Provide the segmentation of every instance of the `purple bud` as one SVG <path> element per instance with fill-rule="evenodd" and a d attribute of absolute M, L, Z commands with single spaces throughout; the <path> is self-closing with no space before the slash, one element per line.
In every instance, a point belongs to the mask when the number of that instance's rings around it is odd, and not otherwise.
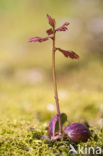
<path fill-rule="evenodd" d="M 68 125 L 64 130 L 64 132 L 66 135 L 67 136 L 73 141 L 77 143 L 81 142 L 85 142 L 89 139 L 87 138 L 90 138 L 90 132 L 88 128 L 82 124 L 80 123 L 72 123 Z"/>

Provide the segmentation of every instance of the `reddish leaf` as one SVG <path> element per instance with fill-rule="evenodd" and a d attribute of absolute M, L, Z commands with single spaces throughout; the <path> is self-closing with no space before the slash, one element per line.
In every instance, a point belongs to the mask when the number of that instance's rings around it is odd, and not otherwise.
<path fill-rule="evenodd" d="M 54 34 L 53 33 L 53 31 L 51 27 L 50 29 L 49 29 L 46 31 L 48 35 Z"/>
<path fill-rule="evenodd" d="M 62 25 L 65 26 L 67 26 L 71 23 L 67 22 L 66 22 Z"/>
<path fill-rule="evenodd" d="M 69 57 L 73 59 L 78 59 L 79 57 L 76 53 L 71 50 L 64 50 L 60 48 L 55 48 L 58 50 L 63 53 L 65 57 Z"/>
<path fill-rule="evenodd" d="M 62 26 L 58 28 L 57 27 L 56 31 L 64 31 L 68 30 L 68 28 L 64 26 Z"/>
<path fill-rule="evenodd" d="M 47 17 L 50 25 L 53 27 L 55 26 L 55 19 L 54 19 L 49 15 L 47 13 Z"/>
<path fill-rule="evenodd" d="M 71 23 L 68 22 L 65 22 L 62 26 L 57 28 L 56 31 L 65 31 L 69 29 L 65 26 L 67 26 Z"/>
<path fill-rule="evenodd" d="M 30 42 L 42 42 L 47 40 L 51 38 L 52 37 L 43 37 L 45 38 L 37 37 L 32 37 L 34 38 L 30 38 L 29 41 Z"/>

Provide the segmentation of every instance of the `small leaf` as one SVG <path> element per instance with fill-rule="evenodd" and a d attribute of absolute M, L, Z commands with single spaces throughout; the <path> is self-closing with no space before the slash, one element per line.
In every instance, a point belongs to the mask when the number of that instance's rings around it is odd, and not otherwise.
<path fill-rule="evenodd" d="M 64 50 L 60 48 L 56 48 L 56 50 L 58 50 L 63 53 L 65 57 L 69 57 L 73 59 L 78 59 L 79 57 L 74 51 L 70 50 Z"/>
<path fill-rule="evenodd" d="M 67 26 L 71 23 L 67 22 L 66 22 L 62 25 L 65 26 Z"/>
<path fill-rule="evenodd" d="M 34 38 L 30 38 L 29 41 L 30 42 L 41 42 L 45 41 L 49 39 L 51 39 L 51 37 L 43 37 L 45 38 L 38 37 L 32 37 Z"/>
<path fill-rule="evenodd" d="M 58 136 L 59 124 L 59 116 L 57 115 L 53 117 L 49 124 L 48 131 L 48 132 L 50 139 L 54 140 L 53 139 L 55 140 L 56 136 L 58 138 L 61 136 Z M 61 120 L 61 121 L 62 126 L 65 122 L 66 120 L 67 122 L 67 115 L 63 113 L 62 112 L 60 116 Z"/>
<path fill-rule="evenodd" d="M 49 29 L 46 31 L 48 35 L 54 34 L 53 33 L 53 31 L 51 27 L 50 29 Z"/>
<path fill-rule="evenodd" d="M 58 28 L 57 27 L 56 31 L 64 31 L 68 30 L 68 28 L 64 26 L 62 26 Z"/>
<path fill-rule="evenodd" d="M 65 31 L 69 29 L 65 26 L 67 26 L 71 23 L 68 22 L 65 22 L 62 26 L 57 28 L 56 31 Z"/>
<path fill-rule="evenodd" d="M 49 15 L 47 13 L 47 16 L 49 23 L 52 27 L 54 27 L 56 22 L 55 23 L 55 19 L 54 19 Z"/>
<path fill-rule="evenodd" d="M 90 132 L 88 128 L 84 125 L 80 123 L 72 123 L 67 126 L 66 127 L 64 130 L 64 132 L 66 136 L 67 137 L 68 137 L 73 141 L 77 143 L 81 142 L 85 142 L 89 139 L 87 138 L 90 138 Z"/>

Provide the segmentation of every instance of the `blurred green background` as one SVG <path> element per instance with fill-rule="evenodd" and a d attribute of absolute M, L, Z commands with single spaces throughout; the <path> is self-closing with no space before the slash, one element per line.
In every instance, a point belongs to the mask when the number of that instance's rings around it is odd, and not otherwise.
<path fill-rule="evenodd" d="M 28 43 L 29 38 L 37 36 L 46 36 L 45 32 L 49 27 L 46 15 L 47 13 L 54 17 L 55 17 L 57 26 L 62 25 L 64 21 L 69 21 L 70 25 L 67 32 L 58 32 L 56 42 L 56 46 L 69 50 L 73 50 L 80 55 L 80 60 L 72 60 L 65 58 L 62 54 L 58 53 L 56 55 L 56 67 L 61 111 L 67 113 L 69 121 L 87 121 L 93 124 L 103 117 L 103 47 L 103 0 L 0 0 L 0 115 L 2 120 L 7 119 L 33 119 L 37 122 L 50 120 L 52 116 L 56 113 L 52 82 L 51 63 L 51 52 L 52 46 L 50 41 L 39 44 L 40 43 Z"/>

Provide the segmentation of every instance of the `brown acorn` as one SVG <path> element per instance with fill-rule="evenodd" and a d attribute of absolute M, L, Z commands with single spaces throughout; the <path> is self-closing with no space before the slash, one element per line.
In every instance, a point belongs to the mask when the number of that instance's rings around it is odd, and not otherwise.
<path fill-rule="evenodd" d="M 82 142 L 86 142 L 90 137 L 90 132 L 88 128 L 84 125 L 80 123 L 73 123 L 69 124 L 64 130 L 64 134 L 65 133 L 67 138 L 67 135 L 70 139 L 76 143 Z"/>

